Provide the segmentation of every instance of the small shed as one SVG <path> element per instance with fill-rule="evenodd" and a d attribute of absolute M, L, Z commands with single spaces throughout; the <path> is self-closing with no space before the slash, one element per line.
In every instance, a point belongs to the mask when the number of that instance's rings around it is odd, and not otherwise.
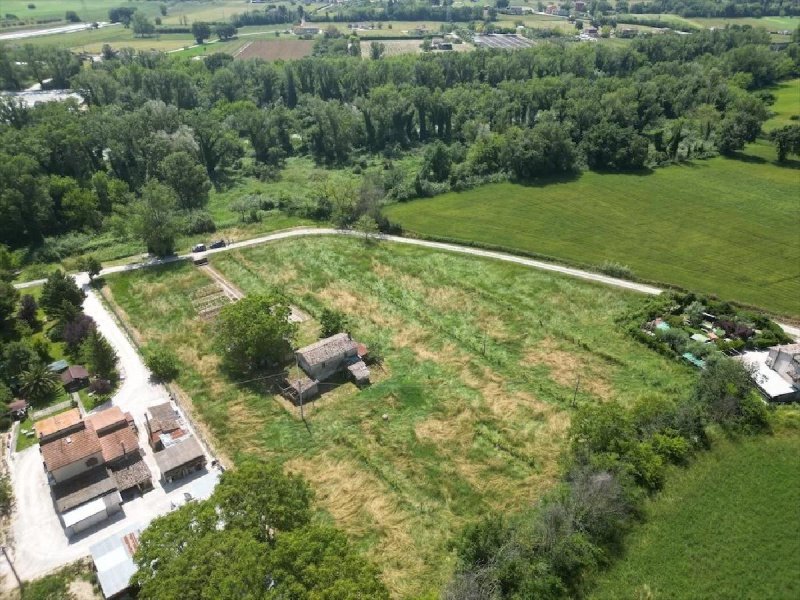
<path fill-rule="evenodd" d="M 682 356 L 686 361 L 699 368 L 703 369 L 706 365 L 705 361 L 697 357 L 693 353 L 687 352 L 682 355 Z"/>
<path fill-rule="evenodd" d="M 296 405 L 300 405 L 302 400 L 303 403 L 314 398 L 319 394 L 318 381 L 317 381 L 304 376 L 299 378 L 287 378 L 286 383 L 286 387 L 283 391 L 286 396 Z"/>
<path fill-rule="evenodd" d="M 186 476 L 205 467 L 206 457 L 198 441 L 193 436 L 189 435 L 167 447 L 163 450 L 154 454 L 158 466 L 163 480 L 169 482 Z"/>
<path fill-rule="evenodd" d="M 15 400 L 8 405 L 8 409 L 9 413 L 14 419 L 23 420 L 25 417 L 28 410 L 29 406 L 28 402 L 24 400 Z"/>
<path fill-rule="evenodd" d="M 104 521 L 121 510 L 122 499 L 119 492 L 115 491 L 105 496 L 97 498 L 61 515 L 66 535 L 70 537 L 95 525 Z"/>
<path fill-rule="evenodd" d="M 51 363 L 48 366 L 48 368 L 51 372 L 60 373 L 66 370 L 69 366 L 68 362 L 62 359 Z"/>
<path fill-rule="evenodd" d="M 130 587 L 130 579 L 137 570 L 133 557 L 139 545 L 139 536 L 143 528 L 138 524 L 127 528 L 91 546 L 90 551 L 94 562 L 98 580 L 105 598 L 110 599 L 121 597 Z"/>
<path fill-rule="evenodd" d="M 61 373 L 61 379 L 65 389 L 69 392 L 75 392 L 89 385 L 89 374 L 85 367 L 78 365 L 69 366 L 69 367 Z"/>
<path fill-rule="evenodd" d="M 358 386 L 369 384 L 370 380 L 370 370 L 363 361 L 360 360 L 348 366 L 347 369 L 354 381 Z"/>

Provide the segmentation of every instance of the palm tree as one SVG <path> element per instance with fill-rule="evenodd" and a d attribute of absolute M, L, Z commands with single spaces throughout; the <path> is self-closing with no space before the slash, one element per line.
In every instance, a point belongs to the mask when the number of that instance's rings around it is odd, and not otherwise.
<path fill-rule="evenodd" d="M 53 394 L 59 382 L 59 379 L 57 374 L 49 370 L 47 366 L 42 363 L 36 363 L 28 370 L 23 372 L 21 376 L 21 389 L 23 396 L 34 402 L 42 400 Z"/>

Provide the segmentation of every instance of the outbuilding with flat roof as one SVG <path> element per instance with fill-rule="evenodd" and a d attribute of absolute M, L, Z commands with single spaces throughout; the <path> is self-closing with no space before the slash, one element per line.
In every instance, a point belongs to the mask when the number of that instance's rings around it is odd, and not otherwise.
<path fill-rule="evenodd" d="M 205 467 L 206 457 L 198 441 L 192 435 L 188 435 L 154 454 L 155 459 L 160 471 L 163 480 L 169 482 L 183 477 Z"/>

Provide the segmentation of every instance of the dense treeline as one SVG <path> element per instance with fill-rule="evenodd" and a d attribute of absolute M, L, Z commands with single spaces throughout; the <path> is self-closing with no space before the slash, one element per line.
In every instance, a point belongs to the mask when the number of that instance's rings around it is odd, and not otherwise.
<path fill-rule="evenodd" d="M 800 2 L 796 0 L 763 0 L 756 2 L 745 0 L 727 0 L 723 1 L 715 0 L 657 0 L 653 2 L 641 3 L 631 2 L 629 11 L 636 14 L 671 13 L 687 17 L 722 17 L 726 18 L 747 17 L 778 16 L 793 16 L 800 15 Z"/>
<path fill-rule="evenodd" d="M 38 259 L 57 259 L 59 253 L 43 241 L 70 233 L 108 231 L 140 237 L 153 252 L 171 252 L 177 234 L 213 231 L 214 223 L 204 210 L 211 186 L 221 189 L 240 176 L 275 178 L 287 156 L 308 155 L 322 165 L 336 166 L 361 163 L 365 156 L 380 156 L 386 169 L 370 178 L 369 197 L 409 198 L 506 178 L 527 180 L 581 169 L 625 170 L 718 152 L 733 153 L 759 134 L 769 96 L 757 90 L 797 71 L 797 45 L 773 53 L 766 33 L 746 27 L 691 35 L 639 38 L 623 49 L 599 45 L 549 43 L 517 52 L 484 51 L 362 60 L 349 57 L 315 57 L 291 62 L 233 61 L 229 55 L 212 54 L 203 62 L 171 58 L 158 53 L 106 52 L 106 60 L 83 69 L 69 53 L 44 51 L 41 60 L 30 46 L 2 51 L 0 69 L 5 86 L 13 87 L 34 77 L 42 80 L 59 72 L 86 101 L 85 109 L 72 102 L 25 107 L 7 98 L 0 105 L 0 243 L 16 248 L 35 246 Z M 350 225 L 366 210 L 364 201 L 341 202 L 325 193 L 303 215 Z M 422 165 L 417 173 L 397 172 L 391 161 L 421 147 Z"/>
<path fill-rule="evenodd" d="M 752 378 L 739 361 L 718 357 L 701 372 L 693 390 L 683 399 L 675 401 L 656 396 L 643 399 L 628 409 L 614 402 L 581 406 L 573 417 L 569 437 L 570 443 L 563 482 L 532 508 L 510 516 L 491 516 L 466 528 L 456 546 L 461 564 L 443 596 L 447 600 L 494 600 L 532 598 L 551 599 L 583 597 L 590 588 L 594 576 L 619 554 L 628 531 L 643 518 L 643 499 L 663 486 L 667 465 L 686 465 L 694 453 L 709 447 L 708 427 L 714 426 L 736 435 L 769 431 L 768 409 L 755 389 Z"/>
<path fill-rule="evenodd" d="M 492 8 L 485 11 L 483 5 L 467 6 L 434 6 L 429 3 L 401 2 L 391 0 L 383 5 L 375 5 L 371 3 L 363 6 L 347 6 L 338 9 L 332 13 L 327 11 L 306 14 L 306 20 L 311 21 L 329 22 L 378 21 L 434 21 L 459 22 L 493 20 L 496 15 L 496 10 Z"/>

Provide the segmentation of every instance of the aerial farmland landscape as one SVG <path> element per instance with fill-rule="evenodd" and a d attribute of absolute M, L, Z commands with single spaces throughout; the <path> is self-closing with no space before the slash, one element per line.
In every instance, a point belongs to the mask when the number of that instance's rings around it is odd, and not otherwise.
<path fill-rule="evenodd" d="M 0 597 L 19 600 L 173 599 L 409 600 L 795 598 L 800 588 L 800 5 L 789 1 L 535 2 L 164 0 L 8 0 L 0 3 L 0 403 Z"/>

